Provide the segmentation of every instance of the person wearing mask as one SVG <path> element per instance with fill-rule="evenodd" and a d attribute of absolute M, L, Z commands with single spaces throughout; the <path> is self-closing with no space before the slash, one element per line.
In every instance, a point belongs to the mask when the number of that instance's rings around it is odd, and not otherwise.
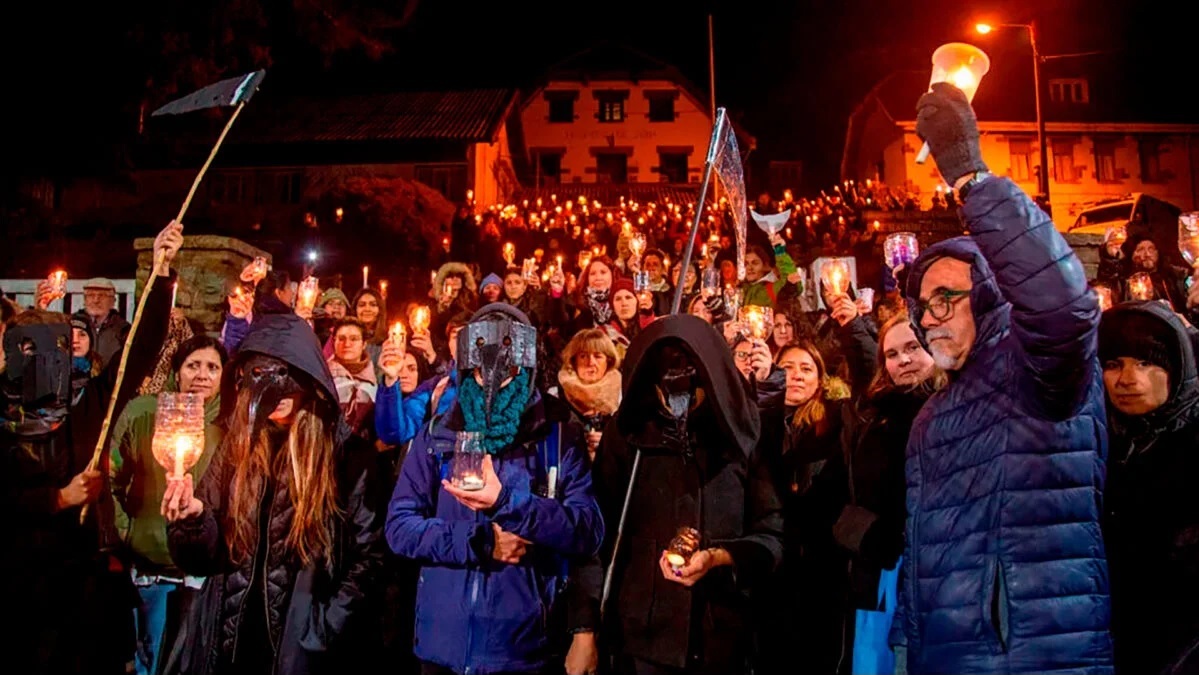
<path fill-rule="evenodd" d="M 100 357 L 101 367 L 105 366 L 120 349 L 131 325 L 116 309 L 116 286 L 111 280 L 104 278 L 94 278 L 84 283 L 84 308 L 73 315 L 89 323 L 94 340 L 93 349 Z"/>
<path fill-rule="evenodd" d="M 624 402 L 604 433 L 593 471 L 608 534 L 598 560 L 574 570 L 583 598 L 570 620 L 575 637 L 571 665 L 597 663 L 594 627 L 598 627 L 614 658 L 617 673 L 634 675 L 674 673 L 745 674 L 752 651 L 752 618 L 747 592 L 774 572 L 782 553 L 782 508 L 762 452 L 762 420 L 749 385 L 736 370 L 728 346 L 717 332 L 695 316 L 671 315 L 649 325 L 629 348 Z M 691 555 L 672 564 L 666 554 L 672 540 L 684 526 L 698 532 Z M 612 581 L 607 607 L 601 609 L 605 566 Z M 628 504 L 622 539 L 616 542 L 626 499 Z"/>
<path fill-rule="evenodd" d="M 1199 503 L 1194 499 L 1193 485 L 1199 474 L 1199 384 L 1192 335 L 1174 313 L 1157 301 L 1121 304 L 1104 313 L 1099 330 L 1099 352 L 1108 404 L 1110 451 L 1105 499 L 1105 543 L 1111 569 L 1112 623 L 1117 673 L 1199 673 Z"/>
<path fill-rule="evenodd" d="M 394 553 L 421 563 L 421 580 L 417 593 L 415 651 L 425 675 L 483 672 L 540 674 L 549 664 L 550 622 L 567 560 L 595 555 L 604 536 L 604 525 L 594 497 L 579 426 L 550 416 L 551 409 L 532 385 L 536 363 L 536 332 L 523 314 L 505 303 L 495 303 L 479 309 L 458 336 L 459 394 L 453 409 L 417 436 L 393 493 L 387 517 L 387 539 Z M 479 434 L 483 445 L 482 488 L 471 491 L 451 482 L 451 468 L 459 432 Z"/>
<path fill-rule="evenodd" d="M 147 395 L 131 400 L 116 422 L 110 447 L 109 477 L 114 501 L 117 531 L 132 560 L 132 573 L 141 601 L 136 615 L 138 647 L 135 664 L 140 675 L 156 675 L 172 636 L 167 631 L 177 625 L 187 604 L 183 597 L 199 585 L 196 579 L 186 580 L 170 557 L 166 539 L 166 523 L 160 511 L 168 474 L 155 458 L 152 445 L 159 397 Z M 204 401 L 205 441 L 202 453 L 190 471 L 202 477 L 223 434 L 216 421 L 220 406 L 220 381 L 227 354 L 218 340 L 207 336 L 197 336 L 182 343 L 171 358 L 171 373 L 163 391 L 195 394 Z"/>
<path fill-rule="evenodd" d="M 1095 352 L 1100 311 L 1080 262 L 1047 215 L 1009 179 L 990 175 L 981 158 L 977 121 L 963 92 L 950 84 L 938 83 L 918 102 L 917 134 L 928 143 L 941 174 L 956 190 L 968 236 L 941 241 L 922 252 L 908 276 L 906 292 L 913 309 L 912 319 L 936 364 L 950 373 L 950 384 L 929 398 L 913 423 L 906 454 L 907 518 L 901 592 L 892 635 L 899 663 L 912 673 L 1112 672 L 1108 575 L 1100 526 L 1106 430 L 1101 373 Z"/>
<path fill-rule="evenodd" d="M 22 614 L 6 631 L 6 666 L 15 673 L 123 673 L 131 656 L 134 595 L 129 575 L 106 550 L 114 544 L 111 529 L 111 500 L 105 499 L 106 452 L 94 468 L 91 464 L 112 397 L 117 397 L 114 410 L 122 410 L 151 369 L 166 335 L 174 278 L 170 266 L 183 242 L 182 226 L 173 222 L 160 232 L 154 242 L 155 259 L 162 262 L 151 271 L 141 323 L 130 344 L 124 380 L 117 392 L 118 355 L 99 375 L 85 380 L 78 391 L 71 392 L 71 319 L 63 314 L 32 309 L 12 317 L 5 331 L 0 416 L 0 506 L 10 516 L 4 534 L 10 555 L 0 556 L 0 591 Z M 81 509 L 91 506 L 81 523 Z"/>
<path fill-rule="evenodd" d="M 378 474 L 375 449 L 351 434 L 342 419 L 336 388 L 315 334 L 303 319 L 291 313 L 259 314 L 222 378 L 225 436 L 197 485 L 191 473 L 168 482 L 161 505 L 166 521 L 170 557 L 185 574 L 206 578 L 166 665 L 167 672 L 301 675 L 359 669 L 373 662 L 378 626 L 371 600 L 382 565 L 383 484 Z"/>

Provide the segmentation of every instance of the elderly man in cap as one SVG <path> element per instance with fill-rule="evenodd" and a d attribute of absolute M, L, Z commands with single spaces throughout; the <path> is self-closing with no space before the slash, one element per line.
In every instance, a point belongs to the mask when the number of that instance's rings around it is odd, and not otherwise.
<path fill-rule="evenodd" d="M 116 290 L 113 282 L 105 278 L 93 278 L 84 284 L 84 309 L 75 313 L 75 317 L 87 320 L 95 337 L 94 351 L 101 357 L 101 368 L 107 365 L 123 344 L 130 325 L 116 309 Z"/>

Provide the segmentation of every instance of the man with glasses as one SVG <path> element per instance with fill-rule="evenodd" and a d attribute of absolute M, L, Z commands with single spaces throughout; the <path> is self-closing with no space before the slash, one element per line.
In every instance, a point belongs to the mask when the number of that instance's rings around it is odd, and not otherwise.
<path fill-rule="evenodd" d="M 1009 179 L 991 176 L 981 158 L 976 118 L 962 91 L 940 83 L 918 103 L 916 133 L 929 144 L 941 175 L 956 189 L 968 235 L 931 245 L 915 263 L 906 284 L 912 317 L 937 364 L 951 373 L 951 384 L 930 398 L 913 424 L 906 457 L 908 515 L 902 591 L 891 638 L 902 666 L 919 673 L 1112 672 L 1107 568 L 1099 525 L 1106 436 L 1102 381 L 1096 355 L 1099 309 L 1079 261 L 1046 214 Z"/>

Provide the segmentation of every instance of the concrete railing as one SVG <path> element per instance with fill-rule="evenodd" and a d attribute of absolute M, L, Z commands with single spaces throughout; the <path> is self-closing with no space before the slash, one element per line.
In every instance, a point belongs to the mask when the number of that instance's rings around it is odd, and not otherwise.
<path fill-rule="evenodd" d="M 7 297 L 24 309 L 33 306 L 37 286 L 45 279 L 0 279 L 0 287 Z M 137 282 L 133 279 L 112 279 L 116 292 L 116 308 L 126 319 L 131 321 L 136 308 L 135 295 Z M 82 310 L 84 306 L 84 297 L 83 286 L 87 280 L 69 280 L 67 282 L 67 292 L 65 297 L 52 303 L 48 309 L 69 314 Z"/>

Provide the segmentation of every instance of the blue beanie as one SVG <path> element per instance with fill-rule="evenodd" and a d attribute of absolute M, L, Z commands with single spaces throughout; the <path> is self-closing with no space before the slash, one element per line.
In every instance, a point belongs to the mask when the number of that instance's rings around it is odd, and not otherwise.
<path fill-rule="evenodd" d="M 489 273 L 482 281 L 479 288 L 479 292 L 482 293 L 484 288 L 489 285 L 495 285 L 503 289 L 503 281 L 496 273 Z"/>

